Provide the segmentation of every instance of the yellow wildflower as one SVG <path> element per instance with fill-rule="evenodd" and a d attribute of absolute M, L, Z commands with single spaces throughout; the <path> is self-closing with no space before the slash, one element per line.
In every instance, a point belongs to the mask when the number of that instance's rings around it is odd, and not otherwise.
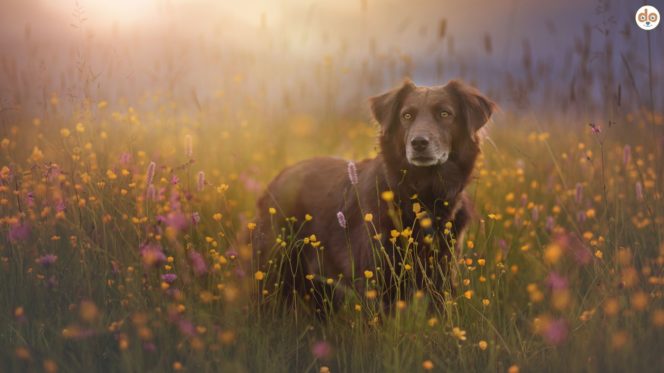
<path fill-rule="evenodd" d="M 394 193 L 391 191 L 385 191 L 381 193 L 381 197 L 384 201 L 389 202 L 393 201 L 394 197 Z"/>
<path fill-rule="evenodd" d="M 425 360 L 422 364 L 423 369 L 427 370 L 428 371 L 432 370 L 434 367 L 434 365 L 432 361 L 430 360 Z"/>
<path fill-rule="evenodd" d="M 466 335 L 466 331 L 463 330 L 458 327 L 453 327 L 452 332 L 455 338 L 456 338 L 461 341 L 465 341 L 467 339 Z"/>

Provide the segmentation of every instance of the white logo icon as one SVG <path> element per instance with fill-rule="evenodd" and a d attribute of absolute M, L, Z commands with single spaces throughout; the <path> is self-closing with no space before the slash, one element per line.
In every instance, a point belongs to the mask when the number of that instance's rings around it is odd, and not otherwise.
<path fill-rule="evenodd" d="M 656 28 L 660 21 L 660 14 L 656 8 L 649 5 L 645 5 L 638 9 L 636 13 L 635 18 L 637 24 L 641 29 L 646 30 L 652 30 Z"/>

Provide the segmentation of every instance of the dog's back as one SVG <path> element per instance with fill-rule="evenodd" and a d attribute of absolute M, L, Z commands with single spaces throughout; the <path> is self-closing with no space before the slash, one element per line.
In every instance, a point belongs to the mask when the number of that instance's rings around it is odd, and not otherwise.
<path fill-rule="evenodd" d="M 358 261 L 358 268 L 363 265 L 366 250 L 359 249 L 367 246 L 368 238 L 361 232 L 361 210 L 355 207 L 358 193 L 348 176 L 348 161 L 330 157 L 320 157 L 303 161 L 285 169 L 271 182 L 257 204 L 258 214 L 257 229 L 253 237 L 255 266 L 268 275 L 266 283 L 271 288 L 277 278 L 286 291 L 296 288 L 300 289 L 305 275 L 314 274 L 318 280 L 346 275 L 352 274 L 351 263 Z M 377 179 L 374 165 L 380 160 L 374 159 L 360 163 L 358 172 L 366 179 Z M 354 254 L 347 250 L 349 241 L 355 246 Z"/>

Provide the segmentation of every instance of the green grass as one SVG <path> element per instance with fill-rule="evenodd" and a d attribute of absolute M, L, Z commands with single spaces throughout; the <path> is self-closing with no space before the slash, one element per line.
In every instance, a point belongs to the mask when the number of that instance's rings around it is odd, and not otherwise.
<path fill-rule="evenodd" d="M 457 290 L 442 303 L 429 304 L 447 289 L 427 289 L 387 312 L 367 294 L 351 294 L 341 310 L 321 316 L 298 301 L 285 308 L 257 305 L 259 284 L 249 260 L 251 249 L 239 236 L 254 216 L 253 206 L 262 186 L 286 164 L 317 154 L 340 154 L 357 159 L 372 154 L 375 129 L 370 124 L 342 121 L 331 137 L 301 130 L 302 119 L 285 120 L 283 133 L 274 138 L 257 117 L 225 124 L 226 131 L 219 133 L 213 113 L 203 113 L 195 120 L 177 121 L 158 109 L 90 106 L 72 117 L 54 105 L 40 121 L 24 119 L 3 135 L 1 154 L 0 224 L 0 359 L 4 371 L 108 371 L 166 371 L 180 368 L 189 371 L 319 371 L 324 365 L 332 371 L 391 372 L 420 371 L 429 366 L 436 371 L 527 371 L 655 371 L 662 363 L 664 308 L 662 294 L 664 255 L 661 151 L 649 136 L 652 126 L 661 131 L 661 114 L 653 124 L 621 118 L 618 125 L 594 135 L 586 125 L 544 128 L 523 118 L 498 119 L 490 132 L 493 145 L 487 142 L 470 190 L 478 214 L 465 239 L 463 256 L 455 263 Z M 165 263 L 140 254 L 142 244 L 159 242 L 168 258 Z M 157 165 L 153 183 L 161 197 L 147 198 L 146 171 L 151 160 Z M 181 215 L 188 222 L 196 211 L 201 220 L 180 230 L 166 227 Z M 208 271 L 198 274 L 190 252 L 201 253 Z M 185 154 L 185 134 L 193 137 L 193 163 Z M 50 267 L 37 262 L 47 253 L 58 257 Z M 169 286 L 159 275 L 174 273 L 178 278 Z M 197 185 L 198 171 L 204 171 L 206 182 L 201 191 Z M 551 273 L 558 275 L 558 287 L 549 286 Z M 381 290 L 379 273 L 369 287 Z M 630 159 L 625 162 L 625 145 L 630 145 Z M 21 237 L 19 224 L 30 230 Z M 296 248 L 304 242 L 287 242 Z"/>

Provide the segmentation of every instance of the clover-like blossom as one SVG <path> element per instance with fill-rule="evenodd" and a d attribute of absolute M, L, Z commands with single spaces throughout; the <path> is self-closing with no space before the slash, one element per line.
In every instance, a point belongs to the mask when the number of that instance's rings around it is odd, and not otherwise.
<path fill-rule="evenodd" d="M 345 229 L 346 227 L 347 229 L 347 224 L 345 216 L 343 213 L 344 212 L 339 211 L 338 213 L 337 211 L 337 219 L 340 226 Z"/>

